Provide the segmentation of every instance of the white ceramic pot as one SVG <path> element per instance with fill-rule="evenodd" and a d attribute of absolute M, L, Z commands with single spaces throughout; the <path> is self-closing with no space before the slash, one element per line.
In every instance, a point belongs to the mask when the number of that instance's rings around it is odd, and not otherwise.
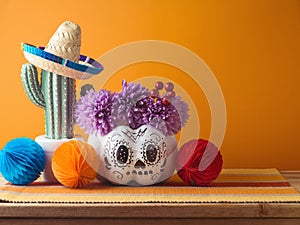
<path fill-rule="evenodd" d="M 113 183 L 118 184 L 135 186 L 150 185 L 164 181 L 173 175 L 176 166 L 177 156 L 177 143 L 174 136 L 165 136 L 158 130 L 149 125 L 144 125 L 134 130 L 127 126 L 119 126 L 105 136 L 101 136 L 89 135 L 88 143 L 94 147 L 99 155 L 100 159 L 100 167 L 98 173 L 99 175 Z"/>

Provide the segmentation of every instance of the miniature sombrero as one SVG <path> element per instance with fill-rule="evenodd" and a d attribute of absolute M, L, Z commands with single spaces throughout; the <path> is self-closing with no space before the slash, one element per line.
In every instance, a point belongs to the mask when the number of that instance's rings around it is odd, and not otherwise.
<path fill-rule="evenodd" d="M 22 43 L 22 47 L 25 58 L 32 64 L 44 70 L 57 74 L 72 78 L 79 79 L 86 79 L 101 72 L 103 68 L 101 64 L 95 60 L 91 58 L 86 56 L 80 55 L 81 35 L 81 31 L 79 26 L 70 21 L 66 21 L 59 26 L 57 30 L 51 38 L 49 42 L 46 47 L 36 47 L 30 44 Z"/>

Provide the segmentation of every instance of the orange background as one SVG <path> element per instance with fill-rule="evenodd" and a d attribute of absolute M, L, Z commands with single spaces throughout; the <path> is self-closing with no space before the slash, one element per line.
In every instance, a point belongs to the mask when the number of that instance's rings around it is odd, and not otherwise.
<path fill-rule="evenodd" d="M 36 45 L 46 45 L 52 34 L 63 21 L 70 20 L 80 25 L 82 29 L 82 53 L 96 58 L 119 45 L 141 40 L 162 40 L 176 43 L 190 49 L 202 58 L 213 71 L 223 91 L 227 108 L 227 130 L 221 150 L 224 158 L 224 167 L 240 167 L 254 168 L 275 167 L 279 169 L 300 169 L 300 119 L 299 87 L 300 83 L 300 1 L 294 0 L 281 1 L 277 0 L 179 1 L 144 0 L 112 1 L 57 1 L 18 1 L 0 0 L 0 47 L 1 51 L 0 60 L 1 69 L 0 96 L 1 101 L 0 122 L 0 146 L 4 146 L 10 139 L 21 136 L 34 137 L 44 133 L 43 110 L 33 105 L 24 93 L 20 75 L 21 65 L 26 62 L 20 49 L 20 42 L 26 42 Z M 139 76 L 146 76 L 152 74 L 162 76 L 166 74 L 178 77 L 183 72 L 171 66 L 157 63 L 140 63 L 123 69 L 114 75 L 114 79 L 135 79 Z M 198 89 L 197 93 L 191 93 L 197 107 L 201 121 L 201 136 L 205 138 L 209 136 L 210 123 L 209 108 L 202 92 Z M 184 79 L 178 81 L 184 86 L 189 86 L 188 81 Z M 113 89 L 112 82 L 106 85 Z"/>

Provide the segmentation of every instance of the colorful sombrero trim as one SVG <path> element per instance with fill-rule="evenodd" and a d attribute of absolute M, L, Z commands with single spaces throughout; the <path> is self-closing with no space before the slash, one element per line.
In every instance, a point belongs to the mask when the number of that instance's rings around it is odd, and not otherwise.
<path fill-rule="evenodd" d="M 43 59 L 45 59 L 54 63 L 59 64 L 68 68 L 85 73 L 96 74 L 100 73 L 103 69 L 103 67 L 100 63 L 93 59 L 83 55 L 80 55 L 79 61 L 86 63 L 92 66 L 92 67 L 78 63 L 55 55 L 51 53 L 44 51 L 44 47 L 38 47 L 28 44 L 24 43 L 23 42 L 21 46 L 23 50 L 23 51 L 28 53 L 39 57 Z"/>

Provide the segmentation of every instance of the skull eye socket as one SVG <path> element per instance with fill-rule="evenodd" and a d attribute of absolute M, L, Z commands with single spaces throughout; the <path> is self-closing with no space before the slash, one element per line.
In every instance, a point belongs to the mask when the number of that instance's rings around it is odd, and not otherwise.
<path fill-rule="evenodd" d="M 146 154 L 147 160 L 151 163 L 155 162 L 156 159 L 158 154 L 158 150 L 156 146 L 152 144 L 149 144 L 146 148 Z"/>
<path fill-rule="evenodd" d="M 120 145 L 117 150 L 116 155 L 118 163 L 123 164 L 124 164 L 128 161 L 129 155 L 129 149 L 124 145 Z"/>

